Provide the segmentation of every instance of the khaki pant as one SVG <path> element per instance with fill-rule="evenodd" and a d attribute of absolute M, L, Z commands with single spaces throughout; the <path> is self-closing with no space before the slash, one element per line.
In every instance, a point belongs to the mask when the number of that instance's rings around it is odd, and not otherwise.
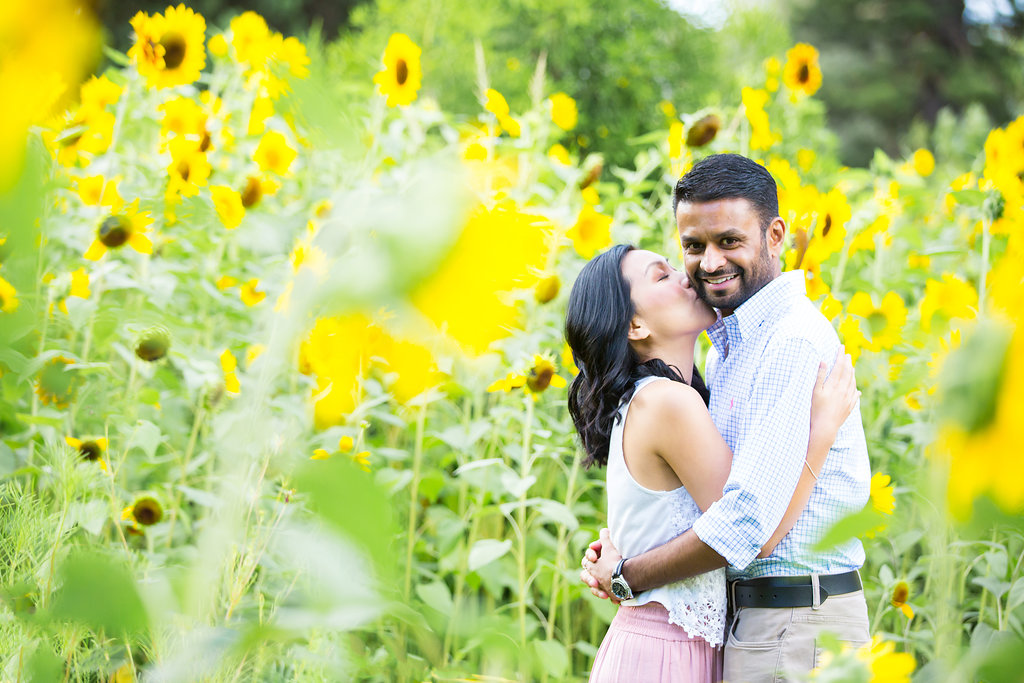
<path fill-rule="evenodd" d="M 867 609 L 863 591 L 828 597 L 819 607 L 781 608 L 740 608 L 734 616 L 728 632 L 724 655 L 724 680 L 728 683 L 774 683 L 793 679 L 794 675 L 803 675 L 821 663 L 822 651 L 820 637 L 823 632 L 831 632 L 840 642 L 858 646 L 868 643 L 870 639 Z"/>

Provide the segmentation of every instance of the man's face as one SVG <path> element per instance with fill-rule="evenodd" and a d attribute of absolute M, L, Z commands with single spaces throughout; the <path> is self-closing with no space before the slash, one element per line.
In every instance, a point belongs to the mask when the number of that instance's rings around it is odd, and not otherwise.
<path fill-rule="evenodd" d="M 752 203 L 743 198 L 731 198 L 699 203 L 679 203 L 676 216 L 686 271 L 698 295 L 710 305 L 720 309 L 723 315 L 728 315 L 769 282 L 781 273 L 779 258 L 786 227 L 780 218 L 776 218 L 766 232 L 762 232 L 759 218 Z"/>

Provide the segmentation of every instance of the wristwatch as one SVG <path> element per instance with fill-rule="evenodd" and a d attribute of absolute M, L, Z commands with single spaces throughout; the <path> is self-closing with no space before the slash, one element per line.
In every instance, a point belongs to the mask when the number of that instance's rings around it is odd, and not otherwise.
<path fill-rule="evenodd" d="M 633 593 L 630 587 L 622 575 L 622 571 L 625 560 L 625 558 L 619 560 L 613 573 L 611 579 L 611 591 L 615 598 L 622 600 L 629 600 L 634 598 Z"/>

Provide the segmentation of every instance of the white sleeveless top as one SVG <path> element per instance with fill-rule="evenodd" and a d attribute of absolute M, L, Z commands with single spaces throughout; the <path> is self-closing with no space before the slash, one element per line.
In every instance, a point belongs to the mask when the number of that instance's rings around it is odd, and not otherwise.
<path fill-rule="evenodd" d="M 663 377 L 646 377 L 637 381 L 632 397 L 619 408 L 619 418 L 611 429 L 607 469 L 608 520 L 611 540 L 622 556 L 628 559 L 660 545 L 688 530 L 701 513 L 697 504 L 683 486 L 670 491 L 650 490 L 637 483 L 628 471 L 623 455 L 623 431 L 629 404 L 644 386 Z M 623 605 L 638 606 L 653 602 L 661 603 L 669 613 L 669 622 L 680 626 L 692 637 L 701 637 L 714 647 L 723 644 L 726 610 L 726 570 L 722 568 L 640 593 L 631 600 L 623 601 Z"/>

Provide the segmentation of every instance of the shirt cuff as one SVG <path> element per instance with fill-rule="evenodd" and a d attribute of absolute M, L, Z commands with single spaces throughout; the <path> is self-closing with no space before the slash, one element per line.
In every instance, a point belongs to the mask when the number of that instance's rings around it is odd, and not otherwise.
<path fill-rule="evenodd" d="M 693 523 L 692 528 L 699 539 L 710 547 L 727 561 L 729 565 L 738 570 L 743 570 L 756 558 L 760 551 L 760 547 L 751 546 L 749 540 L 728 524 L 722 525 L 716 524 L 716 520 L 706 512 Z"/>

